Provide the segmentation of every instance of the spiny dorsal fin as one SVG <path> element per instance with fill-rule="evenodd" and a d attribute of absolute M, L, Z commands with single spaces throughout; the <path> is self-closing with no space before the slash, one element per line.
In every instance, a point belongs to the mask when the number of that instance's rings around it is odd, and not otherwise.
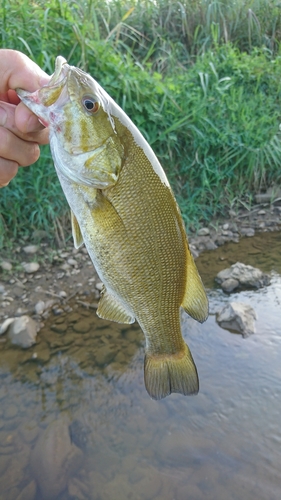
<path fill-rule="evenodd" d="M 83 243 L 83 237 L 81 233 L 80 227 L 76 217 L 72 211 L 71 209 L 71 217 L 72 233 L 74 242 L 74 246 L 77 250 Z"/>
<path fill-rule="evenodd" d="M 123 305 L 119 303 L 117 299 L 111 295 L 104 289 L 103 293 L 98 305 L 97 314 L 100 318 L 106 319 L 120 323 L 130 324 L 134 322 L 135 318 L 125 309 Z"/>
<path fill-rule="evenodd" d="M 187 250 L 187 272 L 186 287 L 184 296 L 182 304 L 181 304 L 185 311 L 193 318 L 198 321 L 202 323 L 207 319 L 208 315 L 208 300 L 200 277 L 192 255 L 191 254 L 189 248 Z"/>

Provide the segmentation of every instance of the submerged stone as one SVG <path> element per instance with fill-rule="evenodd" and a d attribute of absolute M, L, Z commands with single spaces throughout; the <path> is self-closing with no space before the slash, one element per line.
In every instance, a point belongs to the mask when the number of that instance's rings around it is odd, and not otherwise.
<path fill-rule="evenodd" d="M 81 465 L 83 457 L 83 453 L 76 445 L 71 443 L 67 419 L 61 416 L 56 420 L 51 422 L 37 441 L 31 456 L 31 466 L 43 500 L 53 500 L 62 492 L 66 489 L 68 481 Z"/>
<path fill-rule="evenodd" d="M 254 309 L 250 306 L 246 304 L 237 302 L 230 302 L 218 313 L 216 318 L 218 323 L 222 328 L 239 333 L 241 333 L 243 337 L 247 337 L 255 333 L 255 325 L 256 315 Z"/>

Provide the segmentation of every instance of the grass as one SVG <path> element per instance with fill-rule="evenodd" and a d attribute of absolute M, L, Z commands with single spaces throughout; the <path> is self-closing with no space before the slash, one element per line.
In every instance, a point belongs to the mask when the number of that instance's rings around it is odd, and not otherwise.
<path fill-rule="evenodd" d="M 131 117 L 156 152 L 173 186 L 187 226 L 196 225 L 243 203 L 251 204 L 254 194 L 281 180 L 280 105 L 281 61 L 280 51 L 281 10 L 277 0 L 238 0 L 234 2 L 212 0 L 198 1 L 138 0 L 127 2 L 123 0 L 87 0 L 83 2 L 55 0 L 33 2 L 30 17 L 30 2 L 26 0 L 3 0 L 0 4 L 0 46 L 22 50 L 49 73 L 53 73 L 55 56 L 63 54 L 71 64 L 79 66 L 93 75 Z M 68 234 L 68 208 L 56 177 L 48 147 L 43 147 L 40 159 L 35 166 L 22 170 L 8 187 L 1 190 L 0 209 L 0 246 L 10 237 L 27 236 L 42 229 L 60 244 Z"/>

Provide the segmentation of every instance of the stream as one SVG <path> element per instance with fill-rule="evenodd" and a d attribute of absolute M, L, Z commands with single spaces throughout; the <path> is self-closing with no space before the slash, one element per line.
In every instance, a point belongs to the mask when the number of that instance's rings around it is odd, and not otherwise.
<path fill-rule="evenodd" d="M 199 373 L 200 393 L 189 398 L 175 393 L 160 401 L 151 400 L 145 390 L 143 379 L 144 337 L 138 325 L 121 325 L 97 318 L 95 312 L 73 303 L 72 312 L 56 316 L 52 314 L 38 335 L 38 343 L 25 351 L 0 340 L 0 500 L 281 500 L 281 233 L 261 233 L 251 238 L 244 238 L 238 244 L 229 243 L 213 251 L 202 253 L 196 262 L 210 300 L 210 316 L 202 326 L 183 313 L 182 320 L 183 335 L 191 350 Z M 271 283 L 268 287 L 226 295 L 214 283 L 217 272 L 238 261 L 252 265 L 271 275 Z M 231 299 L 252 305 L 257 314 L 256 333 L 247 338 L 220 328 L 216 322 L 216 313 Z"/>

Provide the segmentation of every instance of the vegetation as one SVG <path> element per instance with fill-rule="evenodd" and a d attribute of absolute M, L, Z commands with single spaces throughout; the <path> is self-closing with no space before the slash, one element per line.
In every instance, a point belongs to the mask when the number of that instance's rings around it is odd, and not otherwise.
<path fill-rule="evenodd" d="M 37 0 L 32 3 L 32 17 L 30 0 L 3 0 L 0 4 L 0 47 L 15 48 L 24 52 L 37 62 L 48 73 L 53 73 L 55 57 L 60 54 L 66 57 L 70 64 L 77 65 L 92 74 L 123 108 L 140 129 L 158 156 L 173 186 L 187 226 L 196 225 L 243 203 L 250 206 L 255 193 L 281 181 L 280 103 L 281 61 L 280 48 L 281 26 L 281 9 L 278 0 L 212 0 L 107 0 L 64 1 L 60 0 Z M 7 188 L 1 190 L 0 209 L 0 244 L 8 237 L 16 237 L 42 228 L 51 236 L 61 240 L 67 217 L 68 209 L 54 170 L 48 147 L 44 147 L 38 164 L 22 170 Z"/>

